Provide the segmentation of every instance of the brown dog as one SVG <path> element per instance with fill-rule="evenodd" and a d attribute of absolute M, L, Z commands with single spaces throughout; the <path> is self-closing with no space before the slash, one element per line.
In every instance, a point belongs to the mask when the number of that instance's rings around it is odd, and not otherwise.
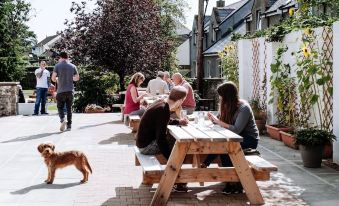
<path fill-rule="evenodd" d="M 83 180 L 82 178 L 81 183 L 84 183 L 88 181 L 88 176 L 90 171 L 92 174 L 92 170 L 84 153 L 78 151 L 56 152 L 54 152 L 52 148 L 47 147 L 42 151 L 41 155 L 43 156 L 48 169 L 48 178 L 44 181 L 48 184 L 52 184 L 54 180 L 55 174 L 56 169 L 62 168 L 70 165 L 74 165 L 83 175 Z M 39 148 L 38 146 L 38 149 L 40 152 Z"/>

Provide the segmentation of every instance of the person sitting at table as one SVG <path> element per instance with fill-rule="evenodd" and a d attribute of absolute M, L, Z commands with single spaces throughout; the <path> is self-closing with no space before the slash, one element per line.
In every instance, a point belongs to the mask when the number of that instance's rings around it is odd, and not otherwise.
<path fill-rule="evenodd" d="M 252 110 L 250 106 L 246 101 L 239 98 L 237 86 L 232 82 L 227 82 L 222 84 L 217 88 L 217 92 L 220 97 L 219 117 L 214 116 L 212 113 L 208 112 L 208 118 L 215 124 L 219 125 L 224 128 L 228 129 L 233 132 L 243 137 L 243 142 L 240 143 L 243 150 L 249 148 L 256 149 L 258 145 L 259 138 L 259 133 Z M 222 192 L 226 194 L 235 193 L 242 193 L 243 189 L 240 183 L 233 184 L 227 183 Z M 232 162 L 227 154 L 220 154 L 221 163 L 223 167 L 232 167 Z M 219 155 L 216 154 L 209 154 L 201 165 L 202 169 L 208 167 L 213 160 Z"/>
<path fill-rule="evenodd" d="M 145 79 L 144 75 L 142 73 L 138 72 L 132 76 L 126 91 L 124 104 L 125 106 L 124 111 L 124 115 L 137 115 L 142 116 L 145 110 L 146 109 L 141 108 L 140 106 L 140 102 L 143 98 L 143 97 L 148 94 L 145 93 L 139 96 L 138 93 L 137 88 L 142 84 Z"/>
<path fill-rule="evenodd" d="M 164 76 L 164 72 L 160 71 L 159 71 L 157 75 L 156 79 L 154 79 L 150 80 L 147 87 L 146 92 L 153 95 L 157 95 L 168 94 L 169 92 L 168 86 L 166 82 L 163 80 Z"/>
<path fill-rule="evenodd" d="M 174 84 L 171 79 L 170 74 L 168 71 L 165 71 L 164 74 L 164 79 L 163 80 L 167 83 L 169 91 L 171 91 L 172 87 L 173 89 Z"/>
<path fill-rule="evenodd" d="M 184 80 L 182 75 L 180 73 L 176 73 L 172 75 L 172 79 L 174 83 L 175 86 L 179 86 L 178 85 L 182 86 L 186 88 L 188 92 L 187 96 L 182 105 L 182 109 L 185 110 L 187 110 L 187 113 L 188 115 L 193 114 L 194 110 L 195 110 L 196 104 L 195 99 L 193 94 L 193 90 L 191 86 L 188 82 Z"/>
<path fill-rule="evenodd" d="M 188 125 L 188 120 L 184 118 L 178 119 L 174 119 L 170 118 L 170 112 L 174 112 L 181 108 L 180 107 L 187 94 L 187 90 L 181 86 L 174 86 L 171 91 L 168 98 L 163 100 L 158 100 L 151 105 L 146 111 L 142 117 L 139 126 L 138 132 L 136 138 L 136 145 L 139 149 L 142 154 L 149 155 L 154 155 L 160 153 L 168 160 L 173 146 L 167 138 L 167 125 Z M 187 187 L 186 184 L 176 184 L 174 189 L 178 191 L 187 191 Z"/>

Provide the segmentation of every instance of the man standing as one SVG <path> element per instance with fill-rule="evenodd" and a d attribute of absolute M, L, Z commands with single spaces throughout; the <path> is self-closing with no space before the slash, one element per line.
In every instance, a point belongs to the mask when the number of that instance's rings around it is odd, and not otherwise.
<path fill-rule="evenodd" d="M 180 73 L 175 73 L 174 75 L 173 73 L 172 79 L 176 87 L 177 86 L 182 86 L 186 88 L 188 92 L 186 98 L 182 104 L 182 108 L 187 111 L 187 114 L 193 114 L 194 110 L 195 110 L 196 104 L 195 99 L 193 94 L 193 90 L 190 84 L 186 81 L 185 81 Z"/>
<path fill-rule="evenodd" d="M 163 79 L 164 77 L 164 73 L 161 71 L 159 71 L 156 79 L 153 79 L 149 81 L 148 86 L 146 92 L 152 94 L 152 95 L 167 94 L 169 93 L 169 90 L 167 84 Z"/>
<path fill-rule="evenodd" d="M 72 111 L 71 109 L 73 102 L 74 95 L 73 97 L 74 88 L 73 81 L 79 81 L 79 75 L 75 65 L 68 62 L 68 54 L 65 52 L 61 52 L 59 62 L 55 67 L 53 71 L 52 78 L 53 81 L 56 82 L 58 76 L 58 85 L 56 98 L 57 102 L 57 106 L 61 124 L 60 131 L 64 131 L 67 123 L 67 131 L 71 130 L 72 118 Z M 64 108 L 65 104 L 67 109 L 67 122 L 65 121 L 65 117 Z"/>
<path fill-rule="evenodd" d="M 43 114 L 48 114 L 45 109 L 46 107 L 46 101 L 48 88 L 50 84 L 50 73 L 46 68 L 46 63 L 45 61 L 41 61 L 40 64 L 40 68 L 39 68 L 35 70 L 36 80 L 36 99 L 34 113 L 33 115 L 38 115 L 40 105 L 41 103 L 41 108 L 40 112 L 43 116 Z"/>

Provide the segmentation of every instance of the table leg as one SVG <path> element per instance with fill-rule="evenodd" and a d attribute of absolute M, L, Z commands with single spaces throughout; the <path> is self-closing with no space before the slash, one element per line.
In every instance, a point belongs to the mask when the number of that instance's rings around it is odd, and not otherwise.
<path fill-rule="evenodd" d="M 242 150 L 239 142 L 228 142 L 227 145 L 227 149 L 229 153 L 230 158 L 236 171 L 242 185 L 251 204 L 264 204 L 264 200 L 257 185 L 256 181 L 246 160 L 244 154 Z"/>
<path fill-rule="evenodd" d="M 181 142 L 176 142 L 172 151 L 165 170 L 164 173 L 161 178 L 160 182 L 156 191 L 153 197 L 151 204 L 153 206 L 159 206 L 166 205 L 174 184 L 176 180 L 179 173 L 187 152 L 189 148 L 189 143 L 185 142 L 179 143 Z"/>

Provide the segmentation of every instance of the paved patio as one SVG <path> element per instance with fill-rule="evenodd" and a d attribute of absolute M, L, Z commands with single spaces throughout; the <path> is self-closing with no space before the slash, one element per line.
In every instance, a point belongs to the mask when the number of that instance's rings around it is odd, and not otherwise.
<path fill-rule="evenodd" d="M 60 133 L 58 119 L 56 115 L 34 117 L 30 116 L 20 116 L 0 118 L 0 205 L 10 206 L 14 205 L 51 206 L 49 205 L 67 206 L 71 205 L 82 206 L 86 205 L 91 206 L 100 205 L 104 206 L 127 205 L 149 205 L 157 185 L 151 187 L 141 185 L 142 173 L 141 168 L 134 166 L 134 155 L 133 150 L 134 140 L 128 128 L 119 121 L 119 114 L 106 114 L 75 114 L 72 131 Z M 286 147 L 280 142 L 262 136 L 259 149 L 263 157 L 279 167 L 279 171 L 272 174 L 271 181 L 258 183 L 267 205 L 322 205 L 330 206 L 338 205 L 339 199 L 339 173 L 325 166 L 320 169 L 305 169 L 301 163 L 299 152 Z M 57 171 L 56 178 L 53 185 L 47 185 L 42 182 L 46 179 L 47 171 L 42 159 L 36 148 L 41 142 L 54 142 L 57 151 L 62 151 L 74 149 L 80 150 L 86 153 L 92 166 L 93 172 L 87 184 L 78 184 L 82 176 L 73 166 Z M 197 184 L 189 184 L 190 189 L 189 193 L 172 193 L 168 205 L 248 205 L 248 200 L 244 194 L 226 196 L 220 193 L 223 184 L 217 183 L 211 183 L 201 187 Z"/>

